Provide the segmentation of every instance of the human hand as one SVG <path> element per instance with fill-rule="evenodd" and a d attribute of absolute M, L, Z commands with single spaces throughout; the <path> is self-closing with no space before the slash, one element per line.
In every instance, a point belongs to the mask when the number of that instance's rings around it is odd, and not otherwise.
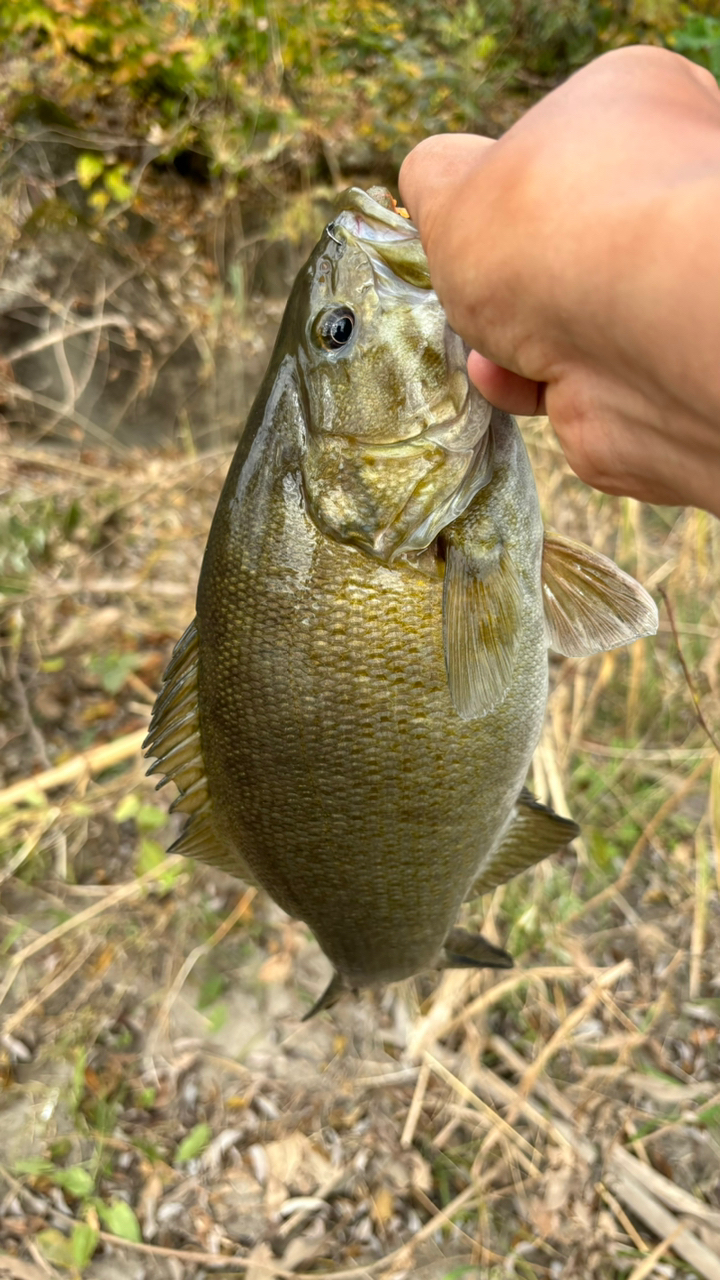
<path fill-rule="evenodd" d="M 498 142 L 465 134 L 429 138 L 408 155 L 400 175 L 401 193 L 425 244 L 433 281 L 453 326 L 474 349 L 469 360 L 469 374 L 489 401 L 517 414 L 546 410 L 575 472 L 594 487 L 655 502 L 690 503 L 720 513 L 720 92 L 712 75 L 676 54 L 650 47 L 631 47 L 602 56 L 535 106 Z"/>

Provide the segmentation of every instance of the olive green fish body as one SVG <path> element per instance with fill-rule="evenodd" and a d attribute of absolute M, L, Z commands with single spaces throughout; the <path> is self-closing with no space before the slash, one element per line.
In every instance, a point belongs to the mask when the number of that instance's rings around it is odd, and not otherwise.
<path fill-rule="evenodd" d="M 442 637 L 442 581 L 406 567 L 389 567 L 322 535 L 307 515 L 295 477 L 280 457 L 271 483 L 268 473 L 253 500 L 234 496 L 246 483 L 243 471 L 232 478 L 206 553 L 198 599 L 200 729 L 215 824 L 224 841 L 237 847 L 257 879 L 283 908 L 307 921 L 327 955 L 353 986 L 401 978 L 434 963 L 485 851 L 497 840 L 515 805 L 542 722 L 546 698 L 547 662 L 539 582 L 542 529 L 535 490 L 519 433 L 511 420 L 498 414 L 497 431 L 509 461 L 490 487 L 499 516 L 509 501 L 518 499 L 517 553 L 527 567 L 523 583 L 524 629 L 514 685 L 503 706 L 479 722 L 459 718 L 448 692 Z"/>
<path fill-rule="evenodd" d="M 269 367 L 221 494 L 209 538 L 198 588 L 197 616 L 175 648 L 146 741 L 164 781 L 174 781 L 180 794 L 172 805 L 189 815 L 178 849 L 262 885 L 287 912 L 308 922 L 336 973 L 318 1008 L 331 1003 L 339 990 L 399 979 L 432 965 L 509 965 L 511 957 L 454 923 L 465 897 L 491 889 L 571 840 L 578 828 L 535 802 L 522 786 L 542 727 L 548 687 L 548 646 L 573 656 L 612 647 L 656 629 L 658 613 L 639 584 L 590 549 L 543 530 L 535 483 L 515 421 L 490 407 L 467 381 L 466 348 L 446 324 L 415 229 L 386 198 L 351 190 L 294 284 Z"/>

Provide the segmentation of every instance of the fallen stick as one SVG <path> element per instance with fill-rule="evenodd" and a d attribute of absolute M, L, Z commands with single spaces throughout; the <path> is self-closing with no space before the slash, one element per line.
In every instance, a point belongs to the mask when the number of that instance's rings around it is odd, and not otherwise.
<path fill-rule="evenodd" d="M 47 1273 L 42 1271 L 37 1267 L 5 1253 L 0 1253 L 0 1280 L 47 1280 Z"/>
<path fill-rule="evenodd" d="M 623 1170 L 616 1167 L 608 1170 L 605 1180 L 621 1201 L 667 1245 L 668 1238 L 672 1239 L 672 1249 L 706 1280 L 720 1280 L 720 1259 L 687 1229 L 683 1229 L 676 1235 L 679 1224 L 677 1218 L 663 1207 L 648 1189 Z"/>
<path fill-rule="evenodd" d="M 613 1149 L 609 1159 L 609 1169 L 619 1174 L 625 1173 L 645 1186 L 650 1193 L 665 1203 L 668 1207 L 685 1216 L 694 1218 L 706 1226 L 716 1231 L 720 1231 L 720 1211 L 705 1204 L 696 1197 L 677 1184 L 672 1182 L 652 1166 L 644 1164 L 622 1147 L 618 1146 Z"/>
<path fill-rule="evenodd" d="M 40 791 L 44 793 L 82 778 L 95 775 L 131 757 L 139 752 L 147 732 L 145 728 L 83 752 L 57 766 L 12 784 L 0 792 L 0 809 L 31 799 Z"/>

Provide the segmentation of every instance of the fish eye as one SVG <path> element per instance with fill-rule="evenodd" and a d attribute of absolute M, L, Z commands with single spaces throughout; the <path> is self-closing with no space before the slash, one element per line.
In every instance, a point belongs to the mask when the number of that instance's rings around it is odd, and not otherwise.
<path fill-rule="evenodd" d="M 355 316 L 352 310 L 344 305 L 321 313 L 315 321 L 314 330 L 314 336 L 317 343 L 328 351 L 335 351 L 341 349 L 349 342 L 354 330 L 355 322 Z"/>

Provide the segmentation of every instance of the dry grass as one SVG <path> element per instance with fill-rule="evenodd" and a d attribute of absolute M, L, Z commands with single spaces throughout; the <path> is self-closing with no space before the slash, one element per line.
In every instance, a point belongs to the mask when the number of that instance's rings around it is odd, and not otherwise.
<path fill-rule="evenodd" d="M 5 597 L 0 742 L 0 1147 L 0 1276 L 25 1280 L 60 1274 L 184 1278 L 241 1273 L 253 1280 L 275 1277 L 570 1278 L 720 1277 L 720 1030 L 718 874 L 720 763 L 693 704 L 711 728 L 720 720 L 720 527 L 702 513 L 653 510 L 591 494 L 569 475 L 546 423 L 525 426 L 551 524 L 612 554 L 654 590 L 667 589 L 686 670 L 665 609 L 658 639 L 583 662 L 555 659 L 547 729 L 534 765 L 534 789 L 583 825 L 577 851 L 542 865 L 481 903 L 486 928 L 519 958 L 510 975 L 446 973 L 300 1026 L 299 1018 L 322 985 L 326 967 L 306 929 L 222 875 L 163 854 L 175 829 L 143 768 L 137 748 L 172 644 L 190 619 L 203 543 L 229 454 L 74 454 L 7 448 L 3 462 L 0 570 Z"/>

